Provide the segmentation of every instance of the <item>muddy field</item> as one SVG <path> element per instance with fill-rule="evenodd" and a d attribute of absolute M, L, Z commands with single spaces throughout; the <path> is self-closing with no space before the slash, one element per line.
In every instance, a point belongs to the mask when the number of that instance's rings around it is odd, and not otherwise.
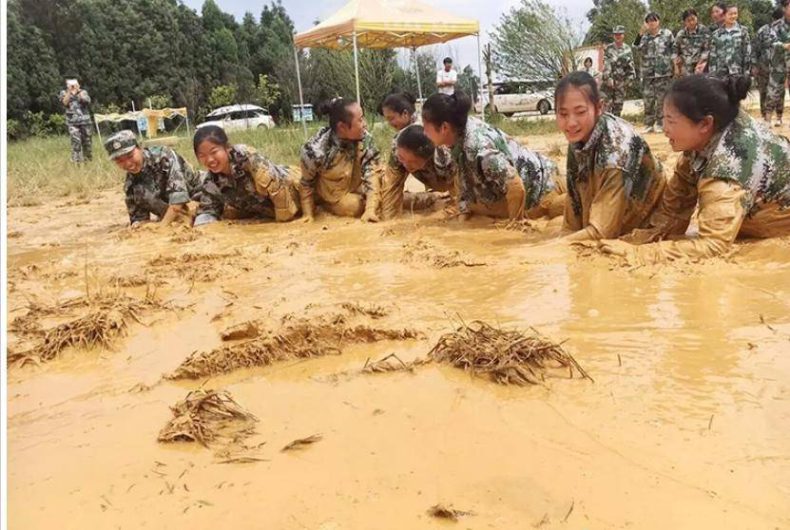
<path fill-rule="evenodd" d="M 551 242 L 558 223 L 536 223 L 516 231 L 480 217 L 463 226 L 434 215 L 407 215 L 394 222 L 373 225 L 322 216 L 313 224 L 216 224 L 195 232 L 182 228 L 129 231 L 120 190 L 89 199 L 9 209 L 9 520 L 11 528 L 265 528 L 338 530 L 364 528 L 707 528 L 772 529 L 790 526 L 790 239 L 744 243 L 727 259 L 634 269 Z M 496 378 L 428 359 L 432 348 L 461 326 L 480 320 L 500 329 L 541 337 L 574 358 L 592 380 L 569 368 L 535 369 L 526 385 L 497 385 Z M 563 140 L 552 134 L 526 142 L 562 162 Z M 648 137 L 670 168 L 673 160 L 663 136 Z"/>

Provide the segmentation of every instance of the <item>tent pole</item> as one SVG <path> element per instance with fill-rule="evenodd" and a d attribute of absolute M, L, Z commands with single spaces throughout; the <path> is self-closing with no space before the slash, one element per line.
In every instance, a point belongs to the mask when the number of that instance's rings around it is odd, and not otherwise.
<path fill-rule="evenodd" d="M 99 138 L 99 141 L 100 145 L 103 144 L 103 143 L 99 127 L 99 121 L 94 116 L 94 119 L 96 127 L 97 134 Z"/>
<path fill-rule="evenodd" d="M 355 30 L 352 35 L 353 39 L 354 63 L 355 67 L 356 87 L 357 103 L 361 104 L 360 90 L 359 73 L 358 47 L 357 44 L 357 34 Z"/>
<path fill-rule="evenodd" d="M 189 128 L 188 109 L 186 113 L 185 111 L 185 121 L 187 133 L 187 137 L 190 138 L 191 138 L 190 128 Z"/>
<path fill-rule="evenodd" d="M 418 58 L 415 46 L 412 49 L 413 54 L 413 58 L 415 66 L 416 76 L 418 88 L 419 101 L 421 101 L 423 97 L 422 92 Z"/>
<path fill-rule="evenodd" d="M 307 139 L 308 136 L 305 118 L 304 115 L 304 104 L 303 93 L 300 75 L 300 67 L 297 48 L 294 44 L 294 54 L 296 66 L 297 82 L 298 86 L 299 98 L 300 101 L 299 114 L 301 120 L 305 139 Z"/>
<path fill-rule="evenodd" d="M 478 55 L 480 86 L 480 92 L 479 97 L 481 104 L 481 116 L 483 121 L 485 122 L 485 107 L 483 95 L 483 91 L 484 87 L 483 83 L 483 79 L 482 58 L 480 40 L 480 35 L 478 31 L 477 38 Z M 493 102 L 491 102 L 491 103 L 493 107 Z"/>

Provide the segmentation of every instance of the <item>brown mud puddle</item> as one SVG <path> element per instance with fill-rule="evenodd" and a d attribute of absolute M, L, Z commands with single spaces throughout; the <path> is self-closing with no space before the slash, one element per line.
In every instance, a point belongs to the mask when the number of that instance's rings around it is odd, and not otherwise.
<path fill-rule="evenodd" d="M 439 528 L 454 524 L 436 513 L 457 513 L 459 528 L 782 528 L 790 526 L 790 245 L 787 239 L 743 244 L 731 259 L 644 270 L 626 270 L 603 258 L 578 259 L 574 251 L 547 241 L 556 226 L 538 223 L 536 230 L 509 230 L 485 218 L 462 226 L 419 214 L 378 226 L 322 216 L 314 225 L 220 224 L 192 234 L 181 230 L 126 232 L 121 193 L 107 193 L 82 206 L 12 208 L 9 212 L 9 322 L 25 314 L 31 302 L 51 307 L 105 286 L 137 299 L 151 292 L 178 309 L 144 314 L 106 347 L 64 350 L 51 361 L 9 369 L 9 517 L 11 528 L 284 528 L 288 529 Z M 411 370 L 365 373 L 365 365 L 394 353 L 404 364 L 426 356 L 441 336 L 474 319 L 521 331 L 532 327 L 563 346 L 595 380 L 551 378 L 535 386 L 501 386 L 447 365 L 430 364 Z M 239 334 L 224 342 L 220 334 L 248 321 L 274 330 L 285 321 L 334 313 L 352 314 L 354 324 L 380 330 L 416 330 L 420 337 L 343 342 L 335 353 L 313 358 L 288 358 L 192 380 L 164 380 L 195 352 L 210 352 L 238 342 L 261 340 Z M 221 458 L 198 443 L 159 443 L 156 438 L 173 417 L 170 408 L 196 389 L 225 391 L 258 421 L 241 442 L 254 456 Z M 529 138 L 531 148 L 549 152 L 560 136 Z M 65 316 L 52 313 L 40 322 L 44 329 L 59 325 Z M 660 155 L 670 158 L 664 138 L 650 136 Z M 424 256 L 445 256 L 466 263 L 444 266 Z M 12 349 L 23 338 L 11 332 Z"/>

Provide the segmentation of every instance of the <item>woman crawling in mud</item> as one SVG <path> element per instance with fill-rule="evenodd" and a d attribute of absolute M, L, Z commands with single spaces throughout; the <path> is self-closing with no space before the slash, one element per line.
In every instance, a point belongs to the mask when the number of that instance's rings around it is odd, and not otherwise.
<path fill-rule="evenodd" d="M 314 218 L 316 203 L 335 215 L 346 217 L 361 217 L 363 221 L 378 221 L 379 191 L 379 179 L 374 173 L 379 162 L 379 153 L 374 144 L 373 136 L 368 133 L 362 108 L 357 102 L 336 97 L 323 107 L 323 113 L 329 115 L 329 126 L 323 128 L 305 143 L 301 152 L 301 195 L 303 215 L 306 222 L 311 222 Z"/>
<path fill-rule="evenodd" d="M 738 236 L 761 238 L 790 235 L 790 139 L 775 134 L 740 108 L 740 102 L 748 95 L 750 80 L 744 77 L 731 77 L 723 80 L 695 75 L 682 78 L 672 85 L 664 103 L 665 132 L 674 151 L 683 152 L 647 230 L 636 231 L 629 239 L 636 243 L 658 241 L 636 247 L 620 240 L 602 242 L 602 250 L 628 257 L 637 263 L 654 263 L 683 258 L 702 258 L 716 256 L 726 251 Z M 695 209 L 697 209 L 699 238 L 683 238 Z M 659 241 L 674 236 L 682 239 Z"/>
<path fill-rule="evenodd" d="M 454 95 L 436 94 L 429 97 L 423 106 L 422 113 L 425 134 L 437 146 L 445 146 L 452 149 L 452 158 L 458 169 L 458 206 L 460 219 L 464 220 L 475 214 L 501 218 L 518 219 L 560 215 L 564 201 L 562 185 L 558 178 L 557 167 L 552 161 L 520 145 L 500 130 L 468 115 L 472 104 L 471 98 L 457 89 Z"/>
<path fill-rule="evenodd" d="M 191 217 L 187 203 L 197 199 L 200 187 L 199 176 L 184 159 L 172 149 L 164 146 L 140 147 L 134 132 L 127 130 L 122 130 L 108 138 L 104 144 L 110 158 L 118 167 L 126 172 L 126 181 L 124 186 L 125 200 L 132 228 L 136 228 L 151 221 L 151 214 L 155 215 L 163 225 L 176 221 L 184 221 L 191 225 Z"/>
<path fill-rule="evenodd" d="M 198 226 L 222 219 L 256 218 L 271 219 L 281 222 L 293 220 L 300 212 L 296 170 L 275 164 L 248 146 L 240 144 L 231 144 L 224 130 L 217 126 L 206 126 L 198 129 L 192 142 L 198 162 L 208 170 L 202 175 L 200 202 L 194 224 Z"/>
<path fill-rule="evenodd" d="M 433 207 L 440 198 L 442 192 L 451 192 L 453 188 L 454 170 L 449 151 L 446 147 L 436 148 L 424 134 L 419 114 L 415 111 L 415 98 L 407 93 L 394 93 L 386 97 L 382 104 L 382 112 L 385 119 L 397 132 L 393 139 L 391 151 L 381 178 L 381 219 L 390 219 L 399 215 L 405 207 L 410 211 L 424 210 Z M 425 185 L 428 191 L 416 193 L 403 191 L 409 173 Z"/>
<path fill-rule="evenodd" d="M 569 142 L 567 158 L 567 192 L 563 228 L 566 240 L 577 241 L 616 238 L 646 225 L 661 196 L 665 183 L 660 163 L 654 158 L 646 141 L 638 135 L 630 123 L 609 113 L 604 113 L 596 81 L 587 72 L 576 71 L 563 78 L 555 88 L 556 116 L 558 126 Z"/>

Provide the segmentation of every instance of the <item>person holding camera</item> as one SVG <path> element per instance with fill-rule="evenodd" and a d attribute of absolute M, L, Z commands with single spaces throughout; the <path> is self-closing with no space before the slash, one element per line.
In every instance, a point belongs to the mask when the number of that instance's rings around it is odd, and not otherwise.
<path fill-rule="evenodd" d="M 87 91 L 81 88 L 76 79 L 67 79 L 66 84 L 66 90 L 61 91 L 59 98 L 65 108 L 66 121 L 72 149 L 71 160 L 78 163 L 92 160 L 91 127 L 91 120 L 89 108 L 91 99 Z"/>

